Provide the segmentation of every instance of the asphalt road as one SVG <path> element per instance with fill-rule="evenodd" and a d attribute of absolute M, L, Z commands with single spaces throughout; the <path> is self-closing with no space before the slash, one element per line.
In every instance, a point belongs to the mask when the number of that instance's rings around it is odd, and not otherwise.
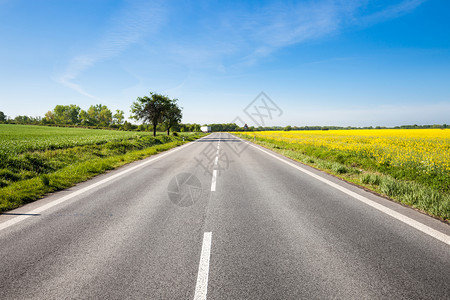
<path fill-rule="evenodd" d="M 226 133 L 214 133 L 200 140 L 124 167 L 0 216 L 0 299 L 293 299 L 450 299 L 450 226 L 327 175 L 240 140 Z"/>

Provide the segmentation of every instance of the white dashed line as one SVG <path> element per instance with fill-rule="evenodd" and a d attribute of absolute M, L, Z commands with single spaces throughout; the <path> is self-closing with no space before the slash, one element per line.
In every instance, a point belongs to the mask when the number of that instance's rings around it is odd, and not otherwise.
<path fill-rule="evenodd" d="M 217 174 L 217 170 L 213 170 L 212 180 L 211 187 L 211 191 L 215 191 L 216 189 L 216 184 Z"/>
<path fill-rule="evenodd" d="M 209 270 L 210 254 L 211 250 L 212 232 L 205 232 L 204 234 L 202 247 L 200 260 L 197 280 L 194 297 L 194 300 L 206 300 L 208 281 Z"/>
<path fill-rule="evenodd" d="M 213 170 L 213 174 L 211 187 L 211 191 L 215 191 L 216 185 L 217 174 L 217 170 Z M 218 142 L 216 155 L 213 168 L 215 168 L 218 164 L 219 155 L 220 151 L 220 136 Z"/>

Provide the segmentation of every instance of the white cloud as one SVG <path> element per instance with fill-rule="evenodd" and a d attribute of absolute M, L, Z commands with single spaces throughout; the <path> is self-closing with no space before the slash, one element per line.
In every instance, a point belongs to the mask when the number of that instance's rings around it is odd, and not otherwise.
<path fill-rule="evenodd" d="M 269 6 L 264 9 L 267 12 L 252 17 L 251 25 L 246 25 L 250 32 L 248 36 L 253 37 L 252 41 L 256 45 L 254 50 L 248 57 L 251 61 L 266 56 L 279 49 L 288 46 L 301 43 L 310 40 L 320 39 L 337 33 L 345 27 L 360 24 L 370 25 L 399 17 L 411 12 L 427 0 L 408 0 L 386 7 L 382 7 L 368 15 L 364 15 L 364 9 L 370 1 L 364 0 L 343 0 L 341 1 L 318 1 L 296 4 L 278 4 Z"/>
<path fill-rule="evenodd" d="M 155 63 L 162 65 L 173 63 L 177 66 L 186 66 L 188 74 L 194 70 L 212 70 L 218 73 L 225 73 L 230 69 L 239 69 L 258 63 L 283 48 L 308 41 L 325 38 L 340 32 L 344 28 L 351 26 L 366 26 L 410 13 L 426 0 L 414 0 L 400 1 L 388 7 L 369 7 L 370 0 L 324 0 L 295 3 L 286 1 L 251 7 L 245 4 L 220 7 L 214 12 L 215 5 L 209 6 L 209 10 L 203 11 L 197 7 L 184 14 L 183 5 L 191 6 L 195 4 L 179 4 L 168 11 L 168 3 L 161 4 L 151 1 L 134 2 L 116 17 L 112 18 L 109 31 L 105 33 L 102 39 L 87 52 L 74 57 L 68 64 L 66 71 L 59 77 L 58 81 L 85 96 L 94 97 L 75 82 L 83 72 L 93 67 L 99 62 L 113 58 L 119 55 L 131 45 L 143 40 L 150 33 L 160 33 L 157 41 L 151 43 Z M 186 18 L 173 25 L 174 19 L 167 23 L 168 27 L 161 27 L 168 15 L 174 18 Z"/>
<path fill-rule="evenodd" d="M 81 54 L 71 59 L 64 73 L 56 80 L 64 85 L 90 98 L 99 99 L 86 91 L 81 86 L 73 82 L 84 72 L 99 62 L 110 59 L 120 54 L 131 45 L 137 42 L 149 33 L 157 30 L 164 20 L 164 8 L 156 1 L 133 1 L 127 8 L 111 19 L 111 26 L 98 43 L 91 48 L 87 53 Z"/>
<path fill-rule="evenodd" d="M 428 0 L 405 0 L 400 3 L 389 6 L 366 16 L 360 17 L 359 23 L 369 25 L 400 17 L 413 11 L 422 4 Z"/>
<path fill-rule="evenodd" d="M 234 5 L 230 8 L 228 6 L 207 16 L 194 16 L 205 19 L 198 25 L 190 23 L 193 27 L 186 28 L 185 36 L 169 44 L 166 50 L 171 53 L 173 59 L 192 68 L 209 68 L 219 70 L 218 66 L 225 66 L 225 68 L 247 66 L 257 63 L 283 48 L 313 40 L 321 39 L 337 34 L 345 28 L 357 26 L 368 26 L 407 14 L 427 0 L 415 0 L 399 1 L 389 6 L 377 6 L 366 0 L 323 0 L 321 1 L 310 1 L 298 3 L 285 1 L 256 6 Z M 205 22 L 209 27 L 204 28 Z"/>

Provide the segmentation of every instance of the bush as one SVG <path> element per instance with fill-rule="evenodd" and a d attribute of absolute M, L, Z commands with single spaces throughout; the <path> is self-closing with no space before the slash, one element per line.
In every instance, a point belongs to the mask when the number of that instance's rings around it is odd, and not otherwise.
<path fill-rule="evenodd" d="M 389 177 L 385 177 L 381 183 L 380 188 L 383 193 L 389 196 L 395 196 L 403 194 L 405 192 L 403 187 L 399 182 L 394 179 Z"/>
<path fill-rule="evenodd" d="M 0 172 L 0 179 L 2 179 L 8 181 L 16 181 L 20 179 L 20 176 L 17 175 L 10 171 L 11 170 L 5 169 L 1 169 Z"/>
<path fill-rule="evenodd" d="M 40 178 L 44 186 L 49 186 L 50 182 L 50 180 L 48 176 L 49 175 L 43 174 L 40 177 Z"/>
<path fill-rule="evenodd" d="M 378 175 L 370 174 L 363 174 L 365 175 L 361 176 L 360 181 L 365 184 L 379 185 L 381 181 L 380 177 Z"/>
<path fill-rule="evenodd" d="M 335 172 L 339 174 L 344 174 L 349 172 L 348 168 L 342 165 L 337 163 L 333 163 L 331 169 Z"/>

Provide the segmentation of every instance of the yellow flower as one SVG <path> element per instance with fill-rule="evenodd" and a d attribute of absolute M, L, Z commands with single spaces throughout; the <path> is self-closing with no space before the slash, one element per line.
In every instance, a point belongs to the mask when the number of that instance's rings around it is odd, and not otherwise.
<path fill-rule="evenodd" d="M 353 153 L 358 156 L 372 158 L 380 164 L 385 164 L 415 168 L 425 172 L 450 172 L 450 130 L 446 129 L 382 129 L 380 130 L 341 130 L 319 131 L 277 131 L 249 132 L 243 133 L 249 136 L 261 137 L 289 143 L 306 145 Z"/>

